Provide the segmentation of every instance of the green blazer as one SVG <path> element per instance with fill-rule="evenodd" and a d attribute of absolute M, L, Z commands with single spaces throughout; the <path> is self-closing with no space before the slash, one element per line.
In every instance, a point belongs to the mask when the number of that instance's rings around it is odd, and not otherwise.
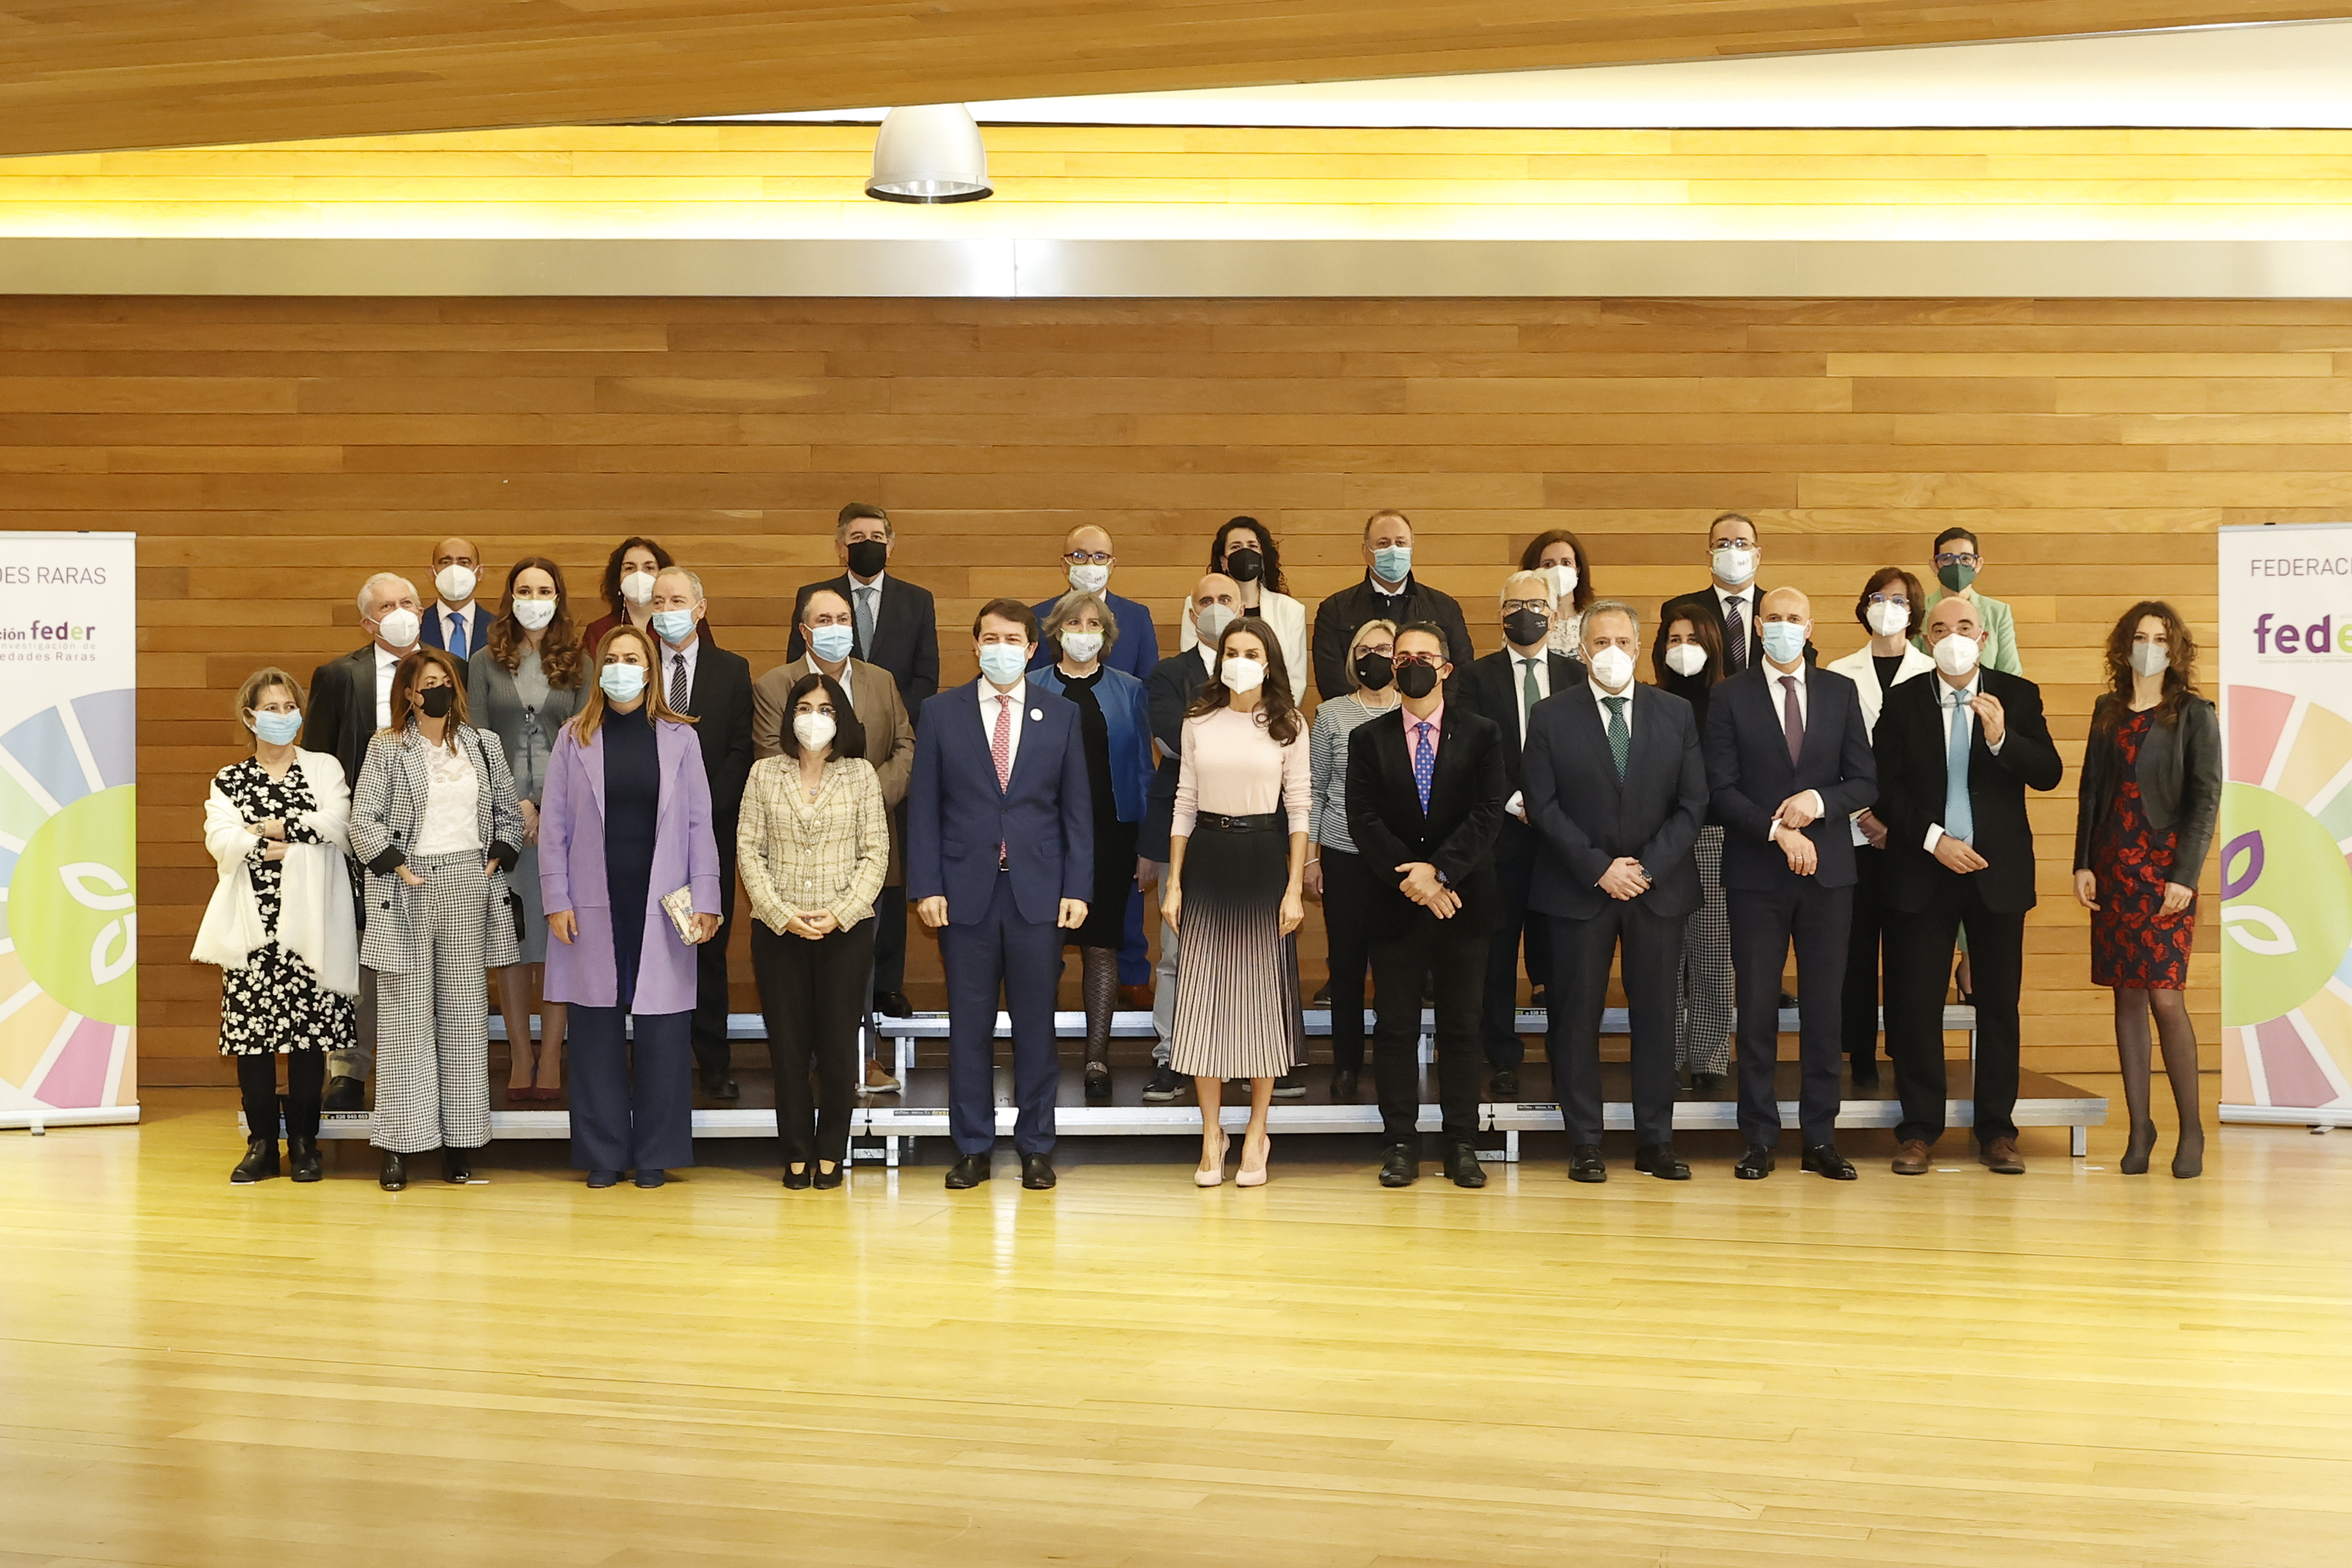
<path fill-rule="evenodd" d="M 2023 676 L 2017 647 L 2012 612 L 2007 604 L 1978 592 L 1973 598 L 1990 635 L 1980 663 L 1984 666 L 2011 675 Z M 1938 586 L 1930 586 L 1923 618 L 1948 595 Z M 1924 637 L 1914 639 L 1916 645 L 1927 651 Z"/>

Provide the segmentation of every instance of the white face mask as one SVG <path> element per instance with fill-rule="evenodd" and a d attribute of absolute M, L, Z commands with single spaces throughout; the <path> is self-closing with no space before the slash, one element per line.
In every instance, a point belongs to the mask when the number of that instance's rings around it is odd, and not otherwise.
<path fill-rule="evenodd" d="M 1238 693 L 1253 691 L 1262 685 L 1266 672 L 1265 663 L 1247 658 L 1228 658 L 1222 663 L 1220 679 L 1229 690 Z"/>
<path fill-rule="evenodd" d="M 1672 646 L 1666 650 L 1665 658 L 1669 669 L 1678 675 L 1687 678 L 1698 676 L 1706 667 L 1706 650 L 1697 644 L 1685 643 Z"/>
<path fill-rule="evenodd" d="M 1724 547 L 1711 551 L 1711 565 L 1714 574 L 1719 581 L 1738 586 L 1749 583 L 1755 575 L 1758 563 L 1758 553 L 1753 549 L 1743 547 Z"/>
<path fill-rule="evenodd" d="M 1909 613 L 1908 606 L 1879 602 L 1869 606 L 1866 613 L 1869 627 L 1875 636 L 1893 637 L 1901 635 L 1909 628 Z"/>
<path fill-rule="evenodd" d="M 1110 575 L 1110 567 L 1107 564 L 1081 563 L 1069 566 L 1067 576 L 1072 588 L 1082 593 L 1099 593 L 1106 587 Z"/>
<path fill-rule="evenodd" d="M 2152 643 L 2135 643 L 2132 647 L 2130 657 L 2131 666 L 2139 676 L 2152 679 L 2164 673 L 2168 667 L 2168 648 L 2166 645 Z"/>
<path fill-rule="evenodd" d="M 1976 639 L 1954 634 L 1946 637 L 1934 646 L 1932 652 L 1938 668 L 1942 672 L 1955 679 L 1962 679 L 1975 668 L 1979 659 L 1980 647 Z"/>
<path fill-rule="evenodd" d="M 1590 668 L 1594 680 L 1604 689 L 1612 692 L 1622 689 L 1632 679 L 1634 668 L 1633 658 L 1623 649 L 1612 646 L 1601 649 L 1592 656 Z"/>
<path fill-rule="evenodd" d="M 1538 571 L 1551 588 L 1556 600 L 1562 605 L 1568 604 L 1580 579 L 1577 567 L 1572 563 L 1542 567 Z"/>
<path fill-rule="evenodd" d="M 649 603 L 654 595 L 656 574 L 644 572 L 625 572 L 619 583 L 624 600 L 634 605 L 642 605 Z"/>
<path fill-rule="evenodd" d="M 416 612 L 404 608 L 398 608 L 385 614 L 378 620 L 378 634 L 383 642 L 396 648 L 408 648 L 415 644 L 421 630 L 421 618 Z"/>
<path fill-rule="evenodd" d="M 453 564 L 440 570 L 436 575 L 435 584 L 443 603 L 453 606 L 464 605 L 472 597 L 478 582 L 477 572 L 461 565 Z"/>
<path fill-rule="evenodd" d="M 1194 619 L 1196 635 L 1200 642 L 1213 645 L 1224 630 L 1236 617 L 1235 612 L 1229 606 L 1220 604 L 1213 604 L 1196 610 Z"/>
<path fill-rule="evenodd" d="M 551 624 L 556 608 L 556 601 L 550 599 L 521 599 L 513 602 L 512 609 L 517 622 L 528 631 L 542 631 Z"/>
<path fill-rule="evenodd" d="M 796 713 L 793 719 L 793 731 L 802 747 L 808 750 L 821 750 L 830 745 L 836 732 L 836 722 L 831 715 L 803 711 Z"/>
<path fill-rule="evenodd" d="M 1058 635 L 1064 655 L 1073 662 L 1083 664 L 1093 660 L 1100 654 L 1105 639 L 1104 635 L 1098 632 L 1078 632 L 1066 631 Z"/>

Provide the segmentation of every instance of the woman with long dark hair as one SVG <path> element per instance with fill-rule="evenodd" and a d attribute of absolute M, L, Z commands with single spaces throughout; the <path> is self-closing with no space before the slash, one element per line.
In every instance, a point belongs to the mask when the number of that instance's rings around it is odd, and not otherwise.
<path fill-rule="evenodd" d="M 1554 591 L 1555 605 L 1548 641 L 1549 651 L 1581 660 L 1581 626 L 1583 615 L 1596 596 L 1585 548 L 1574 531 L 1555 528 L 1537 535 L 1523 551 L 1519 570 L 1541 574 Z"/>
<path fill-rule="evenodd" d="M 1205 1187 L 1222 1184 L 1227 1139 L 1219 1123 L 1223 1079 L 1246 1077 L 1251 1082 L 1251 1109 L 1237 1185 L 1263 1185 L 1271 1147 L 1265 1123 L 1276 1080 L 1305 1061 L 1295 933 L 1304 917 L 1303 881 L 1312 797 L 1307 726 L 1291 696 L 1282 649 L 1269 624 L 1254 616 L 1233 622 L 1217 638 L 1216 668 L 1183 720 L 1163 919 L 1181 932 L 1171 1058 L 1173 1070 L 1194 1077 L 1202 1121 L 1202 1152 L 1195 1182 Z"/>
<path fill-rule="evenodd" d="M 1303 701 L 1311 666 L 1308 656 L 1307 611 L 1303 604 L 1287 594 L 1276 536 L 1255 517 L 1234 516 L 1215 531 L 1209 552 L 1207 572 L 1233 577 L 1240 588 L 1238 605 L 1242 615 L 1265 620 L 1280 647 L 1292 700 Z M 1186 605 L 1179 613 L 1180 652 L 1193 648 L 1199 640 Z"/>
<path fill-rule="evenodd" d="M 2184 994 L 2196 924 L 2196 884 L 2213 834 L 2222 782 L 2221 739 L 2214 706 L 2197 691 L 2196 642 L 2177 609 L 2163 601 L 2144 601 L 2126 611 L 2107 637 L 2105 663 L 2109 689 L 2095 703 L 2079 784 L 2074 878 L 2076 899 L 2091 914 L 2092 981 L 2114 992 L 2115 1029 L 2130 1126 L 2121 1173 L 2145 1173 L 2158 1134 L 2149 1113 L 2152 1072 L 2151 1013 L 2179 1124 L 2172 1173 L 2178 1179 L 2200 1175 L 2204 1141 L 2199 1100 L 2197 1045 Z"/>
<path fill-rule="evenodd" d="M 522 840 L 512 886 L 524 911 L 518 963 L 498 971 L 498 1001 L 506 1024 L 509 1058 L 509 1102 L 551 1101 L 559 1099 L 566 1016 L 562 1004 L 541 1000 L 541 1039 L 535 1049 L 530 1028 L 532 997 L 542 989 L 547 937 L 538 875 L 539 810 L 548 763 L 563 725 L 578 710 L 583 699 L 585 663 L 579 626 L 572 618 L 562 570 L 549 558 L 530 555 L 516 562 L 507 574 L 503 607 L 492 621 L 483 645 L 468 660 L 467 702 L 478 724 L 499 739 L 520 798 Z"/>
<path fill-rule="evenodd" d="M 1721 1087 L 1730 1068 L 1730 1035 L 1737 1017 L 1727 902 L 1721 878 L 1724 830 L 1710 813 L 1693 847 L 1702 886 L 1702 905 L 1686 919 L 1677 998 L 1675 1064 L 1695 1092 L 1708 1093 Z M 1719 627 L 1705 616 L 1676 616 L 1662 618 L 1652 649 L 1654 677 L 1660 689 L 1690 702 L 1699 731 L 1704 734 L 1712 687 L 1723 678 L 1723 647 Z"/>

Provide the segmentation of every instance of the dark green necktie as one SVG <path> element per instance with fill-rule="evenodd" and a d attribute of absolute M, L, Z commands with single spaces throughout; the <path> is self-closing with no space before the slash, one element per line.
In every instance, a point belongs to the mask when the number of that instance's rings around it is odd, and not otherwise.
<path fill-rule="evenodd" d="M 1527 721 L 1531 710 L 1542 699 L 1537 677 L 1537 661 L 1533 658 L 1523 658 L 1522 712 L 1521 735 L 1525 735 Z"/>
<path fill-rule="evenodd" d="M 1610 710 L 1607 735 L 1617 776 L 1622 783 L 1625 775 L 1630 748 L 1630 731 L 1625 717 L 1625 709 L 1630 699 L 1626 697 L 1603 697 L 1602 701 Z"/>

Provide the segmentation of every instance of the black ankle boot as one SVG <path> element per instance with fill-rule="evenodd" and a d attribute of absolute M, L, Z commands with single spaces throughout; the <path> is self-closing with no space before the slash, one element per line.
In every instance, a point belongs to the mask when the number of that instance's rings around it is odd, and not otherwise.
<path fill-rule="evenodd" d="M 315 1183 L 322 1180 L 322 1163 L 316 1137 L 289 1137 L 287 1145 L 292 1180 L 297 1183 Z"/>
<path fill-rule="evenodd" d="M 256 1136 L 249 1138 L 247 1154 L 234 1169 L 231 1179 L 233 1184 L 249 1184 L 278 1176 L 280 1173 L 278 1144 L 274 1137 Z"/>
<path fill-rule="evenodd" d="M 383 1151 L 379 1179 L 380 1185 L 384 1191 L 403 1191 L 408 1183 L 404 1155 L 396 1152 Z"/>

